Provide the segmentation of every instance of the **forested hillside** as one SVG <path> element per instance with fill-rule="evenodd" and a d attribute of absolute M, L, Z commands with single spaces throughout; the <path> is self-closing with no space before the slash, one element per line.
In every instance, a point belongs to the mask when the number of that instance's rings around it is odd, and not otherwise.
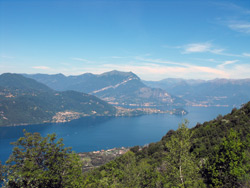
<path fill-rule="evenodd" d="M 149 144 L 149 146 L 141 149 L 137 146 L 133 147 L 131 150 L 121 157 L 107 164 L 84 175 L 85 176 L 84 187 L 191 187 L 189 188 L 198 187 L 250 187 L 250 144 L 249 140 L 250 126 L 250 102 L 243 106 L 240 110 L 233 109 L 231 113 L 223 117 L 219 116 L 214 120 L 200 124 L 189 130 L 186 126 L 187 121 L 182 123 L 177 131 L 169 131 L 159 142 Z"/>

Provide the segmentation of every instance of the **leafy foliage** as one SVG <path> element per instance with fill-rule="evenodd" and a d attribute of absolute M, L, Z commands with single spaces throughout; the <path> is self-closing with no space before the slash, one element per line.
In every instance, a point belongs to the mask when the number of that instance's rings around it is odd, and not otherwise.
<path fill-rule="evenodd" d="M 179 127 L 177 131 L 170 130 L 159 142 L 150 144 L 146 147 L 141 148 L 137 146 L 133 147 L 129 152 L 99 168 L 85 174 L 85 187 L 193 187 L 249 187 L 250 183 L 250 147 L 249 143 L 250 123 L 250 101 L 239 110 L 233 109 L 231 113 L 225 116 L 220 116 L 214 120 L 200 124 L 189 130 L 186 125 L 186 123 L 182 123 Z"/>
<path fill-rule="evenodd" d="M 246 161 L 245 151 L 245 147 L 240 138 L 238 134 L 238 133 L 231 129 L 230 133 L 228 137 L 223 139 L 222 143 L 216 148 L 215 153 L 213 156 L 208 159 L 207 167 L 206 167 L 208 179 L 208 184 L 213 186 L 220 187 L 240 187 L 241 183 L 240 181 L 243 177 L 244 174 L 246 174 L 245 167 L 247 160 Z"/>
<path fill-rule="evenodd" d="M 165 163 L 167 168 L 166 175 L 166 180 L 168 183 L 169 181 L 168 186 L 174 187 L 200 187 L 204 186 L 203 182 L 202 181 L 201 176 L 199 173 L 199 167 L 198 162 L 193 154 L 194 153 L 190 153 L 191 143 L 191 138 L 192 134 L 191 132 L 187 127 L 187 121 L 185 121 L 185 123 L 180 124 L 178 130 L 177 130 L 175 135 L 171 136 L 170 140 L 166 143 L 167 150 L 169 151 L 166 156 L 166 160 Z"/>
<path fill-rule="evenodd" d="M 64 146 L 61 139 L 57 141 L 55 134 L 49 135 L 45 138 L 41 137 L 39 133 L 29 133 L 24 131 L 24 137 L 19 138 L 18 141 L 13 143 L 14 147 L 13 152 L 9 158 L 6 163 L 7 177 L 5 181 L 5 187 L 49 187 L 53 188 L 60 187 L 79 187 L 82 179 L 82 164 L 79 159 L 77 155 L 71 152 L 70 148 L 64 148 Z"/>

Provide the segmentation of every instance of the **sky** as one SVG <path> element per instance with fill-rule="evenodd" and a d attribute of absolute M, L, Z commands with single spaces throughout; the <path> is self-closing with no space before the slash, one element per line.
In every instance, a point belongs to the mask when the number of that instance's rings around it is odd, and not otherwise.
<path fill-rule="evenodd" d="M 0 74 L 7 72 L 33 74 L 37 73 L 52 74 L 62 73 L 66 75 L 79 75 L 87 72 L 97 74 L 113 70 L 126 71 L 132 71 L 144 80 L 158 80 L 169 78 L 202 79 L 206 80 L 218 78 L 239 79 L 250 78 L 250 0 L 208 0 L 204 1 L 198 0 L 99 0 L 0 0 Z"/>

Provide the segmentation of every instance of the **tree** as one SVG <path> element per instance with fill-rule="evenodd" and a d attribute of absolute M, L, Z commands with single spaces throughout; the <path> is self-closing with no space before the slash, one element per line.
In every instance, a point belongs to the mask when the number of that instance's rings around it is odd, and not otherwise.
<path fill-rule="evenodd" d="M 246 158 L 245 155 L 245 147 L 240 138 L 237 132 L 232 129 L 231 129 L 228 137 L 224 138 L 222 142 L 216 150 L 215 154 L 208 161 L 206 165 L 207 165 L 207 178 L 208 184 L 209 184 L 213 187 L 239 187 L 241 183 L 240 184 L 241 180 L 246 173 L 245 171 L 244 164 Z"/>
<path fill-rule="evenodd" d="M 200 174 L 199 173 L 199 168 L 198 163 L 194 156 L 190 153 L 191 143 L 191 139 L 192 135 L 191 131 L 187 128 L 188 121 L 186 119 L 185 122 L 179 125 L 179 127 L 175 134 L 172 135 L 170 139 L 166 144 L 168 151 L 166 158 L 165 164 L 166 172 L 166 183 L 165 183 L 167 187 L 203 187 L 204 185 Z"/>
<path fill-rule="evenodd" d="M 41 137 L 40 133 L 29 133 L 24 130 L 24 137 L 19 138 L 16 142 L 12 143 L 15 146 L 12 153 L 9 158 L 6 162 L 7 175 L 7 179 L 5 183 L 5 187 L 48 187 L 52 188 L 67 187 L 80 187 L 80 183 L 82 179 L 82 165 L 77 155 L 71 152 L 70 148 L 64 148 L 64 144 L 62 143 L 62 139 L 56 140 L 56 134 L 51 134 L 46 137 Z"/>

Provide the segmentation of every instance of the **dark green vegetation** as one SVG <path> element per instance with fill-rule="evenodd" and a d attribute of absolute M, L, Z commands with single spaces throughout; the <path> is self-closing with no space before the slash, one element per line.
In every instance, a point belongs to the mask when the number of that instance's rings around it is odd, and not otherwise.
<path fill-rule="evenodd" d="M 200 124 L 191 129 L 187 129 L 187 121 L 180 124 L 177 131 L 170 130 L 158 143 L 152 143 L 145 147 L 135 146 L 123 155 L 111 161 L 100 167 L 85 173 L 80 173 L 79 158 L 74 155 L 68 154 L 67 149 L 63 149 L 61 141 L 55 144 L 55 137 L 50 135 L 44 139 L 37 134 L 25 133 L 25 137 L 19 139 L 15 144 L 20 148 L 15 148 L 4 169 L 4 177 L 7 187 L 45 187 L 49 185 L 52 187 L 121 187 L 150 187 L 154 188 L 169 187 L 191 188 L 214 187 L 226 188 L 237 187 L 250 187 L 250 101 L 240 109 L 233 109 L 231 113 L 225 116 L 219 116 L 214 120 Z M 48 171 L 51 175 L 48 178 Z"/>
<path fill-rule="evenodd" d="M 131 72 L 110 71 L 99 75 L 88 73 L 82 75 L 76 76 L 69 76 L 67 77 L 61 74 L 53 75 L 40 74 L 30 75 L 24 75 L 30 78 L 34 79 L 56 90 L 61 91 L 72 90 L 91 94 L 96 96 L 104 100 L 113 104 L 120 105 L 130 105 L 143 106 L 150 105 L 148 106 L 163 105 L 178 105 L 183 104 L 183 101 L 176 97 L 170 95 L 165 91 L 161 89 L 157 89 L 146 86 L 140 79 L 138 76 Z"/>
<path fill-rule="evenodd" d="M 83 181 L 82 170 L 82 164 L 77 154 L 72 153 L 69 148 L 65 148 L 61 140 L 56 141 L 56 138 L 54 134 L 48 136 L 44 138 L 37 133 L 32 134 L 24 131 L 25 136 L 20 138 L 17 142 L 13 143 L 14 147 L 13 152 L 9 158 L 6 163 L 5 170 L 5 177 L 4 187 L 21 187 L 48 188 L 71 187 L 79 187 L 79 183 Z"/>
<path fill-rule="evenodd" d="M 8 73 L 0 75 L 0 126 L 14 125 L 27 124 L 36 124 L 50 122 L 62 122 L 67 121 L 78 118 L 83 116 L 96 115 L 102 116 L 103 115 L 115 115 L 116 109 L 110 105 L 94 96 L 74 91 L 57 92 L 42 84 L 32 79 L 24 77 L 20 75 L 16 74 L 9 74 Z"/>
<path fill-rule="evenodd" d="M 169 131 L 159 142 L 150 144 L 142 149 L 135 147 L 122 156 L 110 162 L 99 168 L 85 174 L 84 186 L 87 187 L 192 187 L 249 187 L 250 185 L 250 156 L 249 158 L 250 146 L 249 138 L 250 130 L 250 102 L 239 110 L 233 109 L 231 113 L 223 117 L 221 116 L 214 120 L 200 124 L 191 129 L 187 129 L 185 123 L 182 123 L 177 131 Z"/>
<path fill-rule="evenodd" d="M 250 79 L 216 79 L 207 81 L 203 80 L 189 80 L 181 79 L 170 78 L 159 81 L 146 81 L 142 82 L 151 87 L 155 87 L 163 89 L 167 91 L 171 94 L 176 96 L 180 96 L 184 100 L 190 105 L 196 104 L 211 105 L 220 105 L 239 106 L 245 103 L 250 100 Z"/>

